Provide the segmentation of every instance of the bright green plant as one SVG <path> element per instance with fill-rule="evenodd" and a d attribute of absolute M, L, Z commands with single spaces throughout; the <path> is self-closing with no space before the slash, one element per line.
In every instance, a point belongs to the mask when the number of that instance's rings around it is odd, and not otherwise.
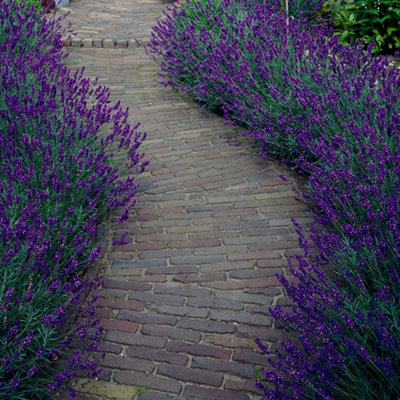
<path fill-rule="evenodd" d="M 328 7 L 332 16 L 332 20 L 335 31 L 339 36 L 342 43 L 350 44 L 361 38 L 368 44 L 374 42 L 373 52 L 393 53 L 397 50 L 400 50 L 400 2 L 397 0 L 355 0 L 351 2 L 347 0 L 328 0 Z"/>
<path fill-rule="evenodd" d="M 42 8 L 42 2 L 39 0 L 23 0 L 23 2 L 29 4 L 27 5 L 34 6 L 39 12 Z M 20 3 L 22 1 L 20 0 L 16 0 Z"/>

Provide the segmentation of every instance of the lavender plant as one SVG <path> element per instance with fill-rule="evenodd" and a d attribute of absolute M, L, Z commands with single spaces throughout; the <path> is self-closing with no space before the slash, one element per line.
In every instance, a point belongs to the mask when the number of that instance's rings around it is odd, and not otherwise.
<path fill-rule="evenodd" d="M 222 2 L 203 2 L 189 3 L 180 10 L 173 10 L 169 17 L 154 28 L 153 38 L 149 51 L 162 56 L 162 69 L 165 74 L 164 83 L 177 85 L 190 92 L 195 99 L 210 110 L 224 112 L 230 120 L 247 129 L 246 133 L 262 143 L 263 153 L 291 162 L 299 155 L 299 148 L 294 130 L 301 121 L 315 118 L 315 109 L 322 107 L 329 113 L 334 102 L 350 121 L 354 116 L 347 112 L 350 104 L 348 93 L 355 93 L 359 103 L 369 94 L 369 89 L 379 77 L 384 60 L 374 59 L 360 47 L 352 49 L 341 46 L 329 27 L 317 25 L 308 30 L 306 21 L 290 19 L 288 28 L 286 19 L 267 4 L 248 3 L 226 0 Z M 307 85 L 306 93 L 314 96 L 309 104 L 299 100 L 301 85 Z M 365 78 L 359 84 L 357 78 L 361 69 L 366 69 L 362 74 Z M 326 128 L 336 134 L 335 128 L 328 123 Z M 330 87 L 321 80 L 325 75 Z M 288 118 L 289 112 L 295 116 Z M 393 104 L 390 110 L 398 105 Z"/>
<path fill-rule="evenodd" d="M 268 4 L 226 0 L 215 2 L 199 0 L 173 11 L 155 27 L 149 51 L 162 57 L 161 67 L 165 76 L 164 84 L 173 84 L 186 90 L 199 102 L 211 110 L 224 112 L 227 119 L 244 128 L 244 133 L 261 143 L 261 156 L 278 158 L 290 164 L 309 177 L 308 191 L 302 195 L 310 200 L 316 222 L 311 237 L 318 251 L 314 254 L 299 225 L 294 223 L 305 255 L 296 257 L 299 267 L 290 269 L 299 282 L 290 285 L 284 275 L 279 278 L 296 306 L 290 311 L 276 307 L 270 313 L 294 333 L 293 341 L 284 343 L 273 356 L 260 340 L 258 345 L 268 356 L 273 368 L 263 370 L 263 379 L 257 382 L 269 399 L 325 399 L 345 400 L 358 398 L 394 400 L 400 397 L 399 253 L 400 177 L 399 139 L 400 117 L 400 73 L 388 68 L 386 60 L 372 57 L 372 45 L 365 52 L 363 42 L 350 47 L 343 46 L 329 27 L 320 24 L 310 27 L 307 20 L 288 19 Z"/>
<path fill-rule="evenodd" d="M 109 90 L 84 77 L 83 69 L 73 74 L 62 62 L 66 55 L 62 49 L 60 20 L 54 19 L 48 20 L 32 6 L 15 0 L 0 0 L 0 297 L 0 399 L 43 398 L 67 384 L 77 370 L 93 374 L 99 373 L 93 358 L 84 356 L 86 351 L 95 351 L 102 332 L 95 317 L 95 298 L 84 302 L 88 293 L 99 285 L 99 281 L 90 282 L 84 276 L 85 269 L 99 256 L 101 248 L 95 245 L 99 224 L 109 209 L 122 206 L 121 221 L 125 220 L 135 203 L 135 196 L 138 186 L 131 175 L 122 180 L 118 169 L 113 165 L 110 145 L 115 147 L 114 153 L 124 152 L 127 156 L 126 168 L 140 172 L 146 167 L 138 148 L 146 135 L 127 123 L 128 112 L 119 105 L 110 103 Z M 88 344 L 82 349 L 69 350 L 76 339 L 84 339 Z M 56 362 L 62 354 L 64 362 Z"/>

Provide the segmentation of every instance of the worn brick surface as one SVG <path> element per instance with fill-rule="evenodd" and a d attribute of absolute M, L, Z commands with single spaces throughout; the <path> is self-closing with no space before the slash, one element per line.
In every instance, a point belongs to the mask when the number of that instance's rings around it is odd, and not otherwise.
<path fill-rule="evenodd" d="M 220 347 L 215 347 L 207 345 L 201 344 L 195 344 L 187 343 L 180 341 L 172 341 L 168 343 L 167 348 L 168 351 L 176 352 L 180 352 L 186 354 L 198 355 L 219 358 L 223 359 L 227 359 L 230 357 L 231 351 L 227 349 Z"/>
<path fill-rule="evenodd" d="M 184 390 L 184 394 L 186 395 L 188 399 L 194 399 L 217 400 L 249 400 L 250 398 L 248 394 L 238 392 L 224 391 L 217 389 L 211 389 L 203 387 L 195 386 L 191 385 L 187 385 Z"/>
<path fill-rule="evenodd" d="M 130 358 L 132 357 L 127 358 L 122 356 L 118 356 L 106 354 L 105 358 L 100 361 L 100 366 L 116 369 L 123 369 L 141 371 L 151 373 L 154 369 L 154 363 L 151 361 L 145 360 L 138 358 Z"/>
<path fill-rule="evenodd" d="M 188 360 L 188 356 L 181 354 L 172 353 L 164 350 L 155 349 L 147 348 L 139 346 L 132 346 L 127 349 L 127 354 L 129 357 L 140 358 L 162 362 L 171 364 L 186 365 Z"/>
<path fill-rule="evenodd" d="M 97 292 L 99 309 L 96 315 L 103 323 L 105 335 L 99 351 L 106 354 L 100 362 L 105 371 L 101 382 L 143 388 L 132 400 L 226 400 L 262 400 L 262 394 L 253 385 L 254 365 L 267 366 L 266 359 L 251 338 L 259 336 L 272 348 L 288 334 L 274 327 L 267 309 L 275 304 L 290 305 L 275 277 L 276 272 L 288 276 L 287 257 L 299 251 L 299 243 L 289 219 L 294 217 L 307 225 L 310 221 L 310 214 L 305 205 L 294 200 L 291 185 L 303 184 L 295 174 L 283 166 L 260 159 L 257 148 L 243 138 L 221 118 L 200 108 L 181 93 L 158 85 L 158 65 L 145 53 L 142 44 L 149 40 L 152 25 L 161 17 L 166 4 L 158 0 L 78 0 L 71 0 L 69 20 L 76 33 L 70 41 L 69 56 L 64 62 L 74 70 L 85 64 L 87 76 L 98 76 L 100 83 L 109 86 L 113 100 L 120 100 L 124 106 L 129 106 L 131 122 L 141 121 L 141 129 L 149 134 L 142 148 L 151 164 L 137 180 L 141 185 L 135 209 L 125 224 L 111 226 L 110 237 L 127 232 L 127 245 L 110 248 L 105 255 L 103 273 L 105 277 L 103 285 Z M 278 178 L 279 173 L 288 176 L 289 183 Z M 117 210 L 111 221 L 118 221 Z M 92 394 L 81 392 L 82 399 Z"/>
<path fill-rule="evenodd" d="M 254 370 L 252 366 L 247 365 L 230 361 L 217 360 L 213 360 L 206 358 L 196 357 L 192 357 L 192 368 L 198 368 L 215 371 L 219 371 L 231 373 L 247 378 L 254 378 Z"/>
<path fill-rule="evenodd" d="M 217 372 L 198 370 L 194 368 L 188 368 L 179 366 L 175 366 L 172 368 L 164 364 L 159 367 L 157 372 L 162 375 L 182 381 L 187 382 L 191 382 L 219 387 L 223 381 L 223 375 L 221 372 Z"/>

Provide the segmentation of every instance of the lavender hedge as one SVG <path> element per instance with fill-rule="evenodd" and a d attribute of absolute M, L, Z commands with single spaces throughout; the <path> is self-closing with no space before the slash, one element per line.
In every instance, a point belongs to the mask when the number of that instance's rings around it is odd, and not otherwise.
<path fill-rule="evenodd" d="M 138 149 L 145 136 L 127 123 L 128 111 L 110 101 L 109 90 L 83 77 L 83 69 L 73 74 L 62 62 L 66 56 L 61 39 L 62 30 L 59 20 L 48 20 L 33 7 L 15 0 L 0 0 L 0 350 L 0 399 L 42 399 L 74 377 L 74 371 L 81 370 L 96 374 L 97 368 L 91 357 L 84 357 L 85 351 L 95 351 L 102 332 L 94 316 L 94 299 L 84 302 L 85 296 L 99 281 L 89 282 L 84 273 L 87 268 L 99 255 L 101 248 L 95 245 L 99 224 L 110 208 L 123 207 L 121 221 L 126 220 L 129 210 L 133 207 L 138 186 L 130 176 L 121 179 L 118 169 L 113 164 L 110 146 L 127 155 L 126 167 L 141 172 L 146 164 L 140 161 L 143 155 Z M 76 339 L 83 339 L 89 344 L 80 350 L 70 350 Z M 55 361 L 63 355 L 63 362 Z"/>
<path fill-rule="evenodd" d="M 315 223 L 311 230 L 312 245 L 304 236 L 299 225 L 294 221 L 304 253 L 296 257 L 297 267 L 290 270 L 297 278 L 297 283 L 289 284 L 285 276 L 278 276 L 295 305 L 290 311 L 276 306 L 271 312 L 275 319 L 296 334 L 291 342 L 286 342 L 273 354 L 258 340 L 259 347 L 267 354 L 272 368 L 265 368 L 261 379 L 256 382 L 268 399 L 369 399 L 395 400 L 400 398 L 400 284 L 399 273 L 400 243 L 400 72 L 389 68 L 385 59 L 371 57 L 372 46 L 365 52 L 361 43 L 349 48 L 341 45 L 329 27 L 321 25 L 309 26 L 307 20 L 287 18 L 268 4 L 235 0 L 210 1 L 199 0 L 172 11 L 154 29 L 149 51 L 162 57 L 163 83 L 179 86 L 207 109 L 221 112 L 236 125 L 246 128 L 243 132 L 261 143 L 261 155 L 285 161 L 309 177 L 307 193 L 301 194 L 311 202 Z"/>

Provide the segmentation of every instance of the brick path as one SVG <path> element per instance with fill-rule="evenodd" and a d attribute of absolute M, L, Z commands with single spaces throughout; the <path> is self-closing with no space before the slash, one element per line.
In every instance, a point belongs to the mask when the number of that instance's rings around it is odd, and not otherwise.
<path fill-rule="evenodd" d="M 274 275 L 278 272 L 287 272 L 286 256 L 294 253 L 299 245 L 288 218 L 293 217 L 306 224 L 310 222 L 310 214 L 304 205 L 294 200 L 291 186 L 276 176 L 281 173 L 294 180 L 296 176 L 284 167 L 261 159 L 253 147 L 219 117 L 206 112 L 176 91 L 157 85 L 158 67 L 141 47 L 124 49 L 69 48 L 70 55 L 66 62 L 73 68 L 86 64 L 86 75 L 100 77 L 100 81 L 110 87 L 112 96 L 131 108 L 131 119 L 142 121 L 142 129 L 149 133 L 144 149 L 152 164 L 140 178 L 141 188 L 135 213 L 127 223 L 116 228 L 129 230 L 129 244 L 117 247 L 107 252 L 103 261 L 104 287 L 99 290 L 98 313 L 106 332 L 102 350 L 107 354 L 102 363 L 103 373 L 99 381 L 79 380 L 76 387 L 81 393 L 79 399 L 155 400 L 178 399 L 237 400 L 262 399 L 253 386 L 254 365 L 265 365 L 265 360 L 249 338 L 260 337 L 272 346 L 285 334 L 273 326 L 267 310 L 271 305 L 288 303 Z M 79 7 L 72 2 L 77 22 L 83 19 L 91 0 L 82 0 Z M 149 2 L 133 0 L 128 3 L 139 15 L 145 15 Z M 143 18 L 149 32 L 152 18 Z M 160 2 L 157 6 L 160 13 L 164 5 Z"/>
<path fill-rule="evenodd" d="M 163 0 L 119 0 L 115 1 L 105 0 L 71 0 L 69 6 L 58 10 L 58 15 L 63 15 L 69 11 L 68 21 L 72 24 L 72 28 L 74 32 L 73 37 L 81 39 L 93 39 L 97 44 L 99 39 L 110 41 L 110 39 L 115 41 L 122 40 L 131 41 L 135 46 L 138 42 L 149 41 L 152 26 L 156 24 L 157 20 L 163 16 L 162 12 L 171 2 Z M 86 41 L 85 44 L 90 43 Z"/>

